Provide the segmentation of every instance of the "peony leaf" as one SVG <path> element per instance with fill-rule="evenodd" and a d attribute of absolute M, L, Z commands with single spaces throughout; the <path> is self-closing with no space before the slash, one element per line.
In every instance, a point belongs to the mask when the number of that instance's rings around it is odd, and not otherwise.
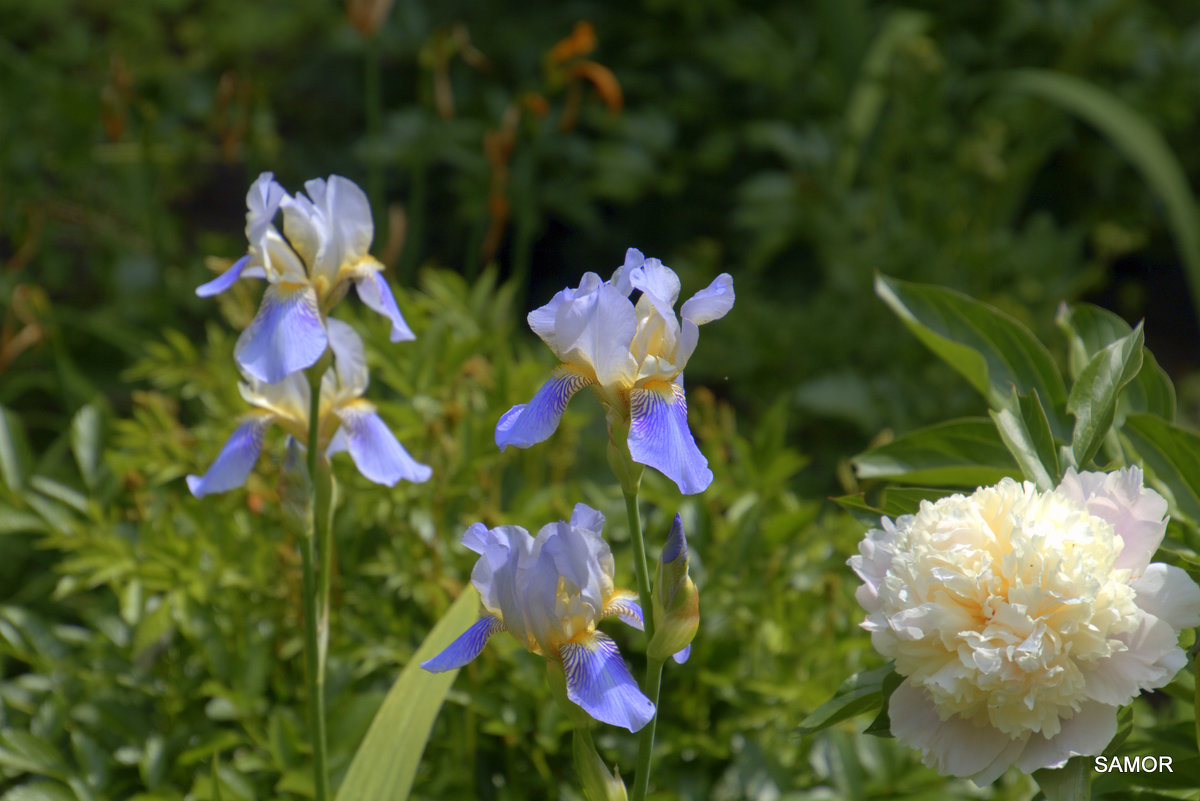
<path fill-rule="evenodd" d="M 890 661 L 887 665 L 853 675 L 840 686 L 834 695 L 803 720 L 796 730 L 799 735 L 812 734 L 841 721 L 865 712 L 878 709 L 884 701 L 884 686 L 895 672 Z"/>
<path fill-rule="evenodd" d="M 1047 801 L 1087 801 L 1091 798 L 1090 773 L 1092 766 L 1092 757 L 1077 756 L 1069 759 L 1064 767 L 1057 769 L 1042 769 L 1034 772 L 1033 776 Z"/>
<path fill-rule="evenodd" d="M 1023 394 L 1035 389 L 1046 407 L 1052 431 L 1064 440 L 1069 427 L 1064 411 L 1067 395 L 1063 380 L 1049 352 L 1023 324 L 996 308 L 949 289 L 911 283 L 876 275 L 875 291 L 926 346 L 960 373 L 985 397 L 992 408 L 1004 408 L 1013 389 Z"/>
<path fill-rule="evenodd" d="M 345 778 L 336 794 L 337 801 L 401 801 L 408 797 L 424 748 L 437 715 L 459 670 L 435 674 L 422 670 L 419 664 L 440 652 L 478 618 L 480 599 L 474 587 L 468 586 L 437 623 L 405 667 L 384 700 L 354 757 Z"/>
<path fill-rule="evenodd" d="M 1094 355 L 1083 369 L 1071 389 L 1066 408 L 1076 418 L 1071 447 L 1077 468 L 1084 469 L 1098 451 L 1114 421 L 1118 397 L 1121 391 L 1141 370 L 1144 339 L 1140 322 L 1132 333 L 1113 342 Z"/>
<path fill-rule="evenodd" d="M 870 449 L 854 457 L 852 461 L 859 479 L 882 478 L 932 486 L 974 487 L 997 482 L 1003 477 L 1020 475 L 1020 469 L 997 434 L 996 427 L 981 417 L 944 422 L 904 434 L 887 443 Z"/>
<path fill-rule="evenodd" d="M 1121 435 L 1143 464 L 1169 491 L 1173 501 L 1171 516 L 1183 515 L 1193 521 L 1200 521 L 1200 434 L 1175 425 L 1157 416 L 1145 414 L 1129 414 L 1121 431 Z"/>
<path fill-rule="evenodd" d="M 879 525 L 881 516 L 895 517 L 916 512 L 923 500 L 935 501 L 941 497 L 953 494 L 956 490 L 941 488 L 903 487 L 885 487 L 868 497 L 868 492 L 831 498 L 865 526 L 872 527 Z"/>
<path fill-rule="evenodd" d="M 1075 380 L 1095 354 L 1115 341 L 1132 333 L 1133 328 L 1115 313 L 1087 303 L 1069 306 L 1063 303 L 1055 320 L 1068 341 L 1069 373 Z M 1176 405 L 1175 389 L 1169 377 L 1148 350 L 1144 350 L 1142 368 L 1121 394 L 1119 398 L 1114 426 L 1119 428 L 1129 412 L 1143 412 L 1158 415 L 1168 420 L 1174 420 Z"/>
<path fill-rule="evenodd" d="M 1031 481 L 1042 491 L 1053 489 L 1061 478 L 1056 443 L 1050 429 L 1048 419 L 1035 390 L 1027 395 L 1019 395 L 1014 391 L 1006 408 L 990 412 L 996 429 L 1027 480 Z"/>

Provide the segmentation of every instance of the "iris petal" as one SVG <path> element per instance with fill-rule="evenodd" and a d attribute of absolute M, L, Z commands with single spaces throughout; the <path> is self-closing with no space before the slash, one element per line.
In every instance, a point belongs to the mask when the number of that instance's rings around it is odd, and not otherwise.
<path fill-rule="evenodd" d="M 216 278 L 197 287 L 195 292 L 198 297 L 210 297 L 222 293 L 228 289 L 241 277 L 249 259 L 248 255 L 238 260 L 228 269 Z"/>
<path fill-rule="evenodd" d="M 334 411 L 343 423 L 329 444 L 327 455 L 346 450 L 361 473 L 371 481 L 388 486 L 394 486 L 401 478 L 416 483 L 427 481 L 432 473 L 431 468 L 414 460 L 386 426 L 370 404 L 363 402 L 356 402 L 339 407 Z"/>
<path fill-rule="evenodd" d="M 655 468 L 676 483 L 683 494 L 696 494 L 705 490 L 714 479 L 707 460 L 698 448 L 688 426 L 686 400 L 681 381 L 674 382 L 656 382 L 630 391 L 631 424 L 628 442 L 630 454 L 634 461 Z"/>
<path fill-rule="evenodd" d="M 516 405 L 502 416 L 496 426 L 495 440 L 502 453 L 509 445 L 525 449 L 550 437 L 557 428 L 568 401 L 580 389 L 594 382 L 568 365 L 560 365 L 552 374 L 552 378 L 542 386 L 528 404 Z"/>
<path fill-rule="evenodd" d="M 395 342 L 415 340 L 415 336 L 403 318 L 388 284 L 380 272 L 373 271 L 356 279 L 355 284 L 359 296 L 368 307 L 391 321 L 390 341 Z"/>
<path fill-rule="evenodd" d="M 732 278 L 728 273 L 722 273 L 706 288 L 698 292 L 685 302 L 681 308 L 682 325 L 679 348 L 676 361 L 681 367 L 686 364 L 696 347 L 699 334 L 698 326 L 722 318 L 731 310 L 735 300 Z"/>
<path fill-rule="evenodd" d="M 617 616 L 628 625 L 640 631 L 644 630 L 643 613 L 634 593 L 630 591 L 619 590 L 607 603 L 602 610 L 600 617 Z"/>
<path fill-rule="evenodd" d="M 639 689 L 613 640 L 603 633 L 593 631 L 592 636 L 564 644 L 559 649 L 566 675 L 568 697 L 595 719 L 636 732 L 654 717 L 656 707 Z"/>
<path fill-rule="evenodd" d="M 196 498 L 210 494 L 223 492 L 242 486 L 253 468 L 263 445 L 263 433 L 274 419 L 274 415 L 259 414 L 240 425 L 227 440 L 218 456 L 203 476 L 189 475 L 185 478 L 189 489 Z"/>
<path fill-rule="evenodd" d="M 482 650 L 491 636 L 504 630 L 504 623 L 495 615 L 484 615 L 474 624 L 438 655 L 422 663 L 421 667 L 427 671 L 438 673 L 459 668 L 473 660 Z"/>
<path fill-rule="evenodd" d="M 240 336 L 235 349 L 235 356 L 239 364 L 252 376 L 268 383 L 278 382 L 288 375 L 313 365 L 325 351 L 327 344 L 327 335 L 318 310 L 316 295 L 311 287 L 271 284 L 264 295 L 261 307 L 250 325 Z"/>

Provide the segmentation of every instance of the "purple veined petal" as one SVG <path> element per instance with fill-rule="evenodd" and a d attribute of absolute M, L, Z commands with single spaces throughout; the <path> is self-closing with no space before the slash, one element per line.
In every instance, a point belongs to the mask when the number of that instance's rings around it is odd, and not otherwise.
<path fill-rule="evenodd" d="M 572 396 L 582 388 L 595 382 L 570 365 L 561 365 L 552 372 L 552 378 L 541 387 L 528 404 L 520 404 L 513 407 L 500 418 L 495 429 L 495 442 L 502 452 L 509 446 L 526 448 L 548 439 L 557 428 L 567 404 Z"/>
<path fill-rule="evenodd" d="M 348 451 L 358 470 L 370 481 L 392 487 L 401 479 L 416 483 L 427 481 L 432 475 L 432 468 L 414 460 L 391 432 L 369 403 L 359 401 L 349 403 L 334 409 L 342 424 L 332 439 L 327 450 L 327 456 L 344 450 Z"/>
<path fill-rule="evenodd" d="M 197 287 L 195 292 L 198 297 L 211 297 L 222 293 L 231 287 L 242 276 L 250 258 L 247 254 L 238 260 L 219 276 Z M 251 271 L 246 273 L 247 277 L 265 277 L 265 273 L 259 268 L 258 275 L 253 275 Z"/>
<path fill-rule="evenodd" d="M 566 678 L 568 698 L 582 708 L 596 720 L 625 728 L 632 732 L 638 731 L 655 716 L 655 705 L 639 689 L 613 640 L 602 632 L 593 632 L 589 638 L 582 638 L 560 646 L 559 651 L 563 661 Z"/>
<path fill-rule="evenodd" d="M 618 616 L 620 620 L 639 631 L 645 630 L 642 610 L 637 600 L 637 595 L 631 591 L 623 590 L 618 590 L 608 601 L 601 612 L 600 617 Z"/>
<path fill-rule="evenodd" d="M 687 662 L 690 657 L 692 648 L 692 644 L 690 643 L 679 651 L 672 655 L 672 659 L 678 664 L 683 664 Z"/>
<path fill-rule="evenodd" d="M 478 656 L 491 636 L 504 630 L 504 625 L 500 618 L 493 615 L 484 615 L 474 624 L 439 654 L 421 664 L 421 668 L 434 673 L 438 673 L 460 668 Z"/>
<path fill-rule="evenodd" d="M 185 479 L 189 489 L 195 497 L 199 498 L 209 494 L 220 493 L 242 486 L 252 470 L 262 448 L 264 433 L 276 416 L 269 414 L 258 414 L 244 422 L 233 432 L 214 461 L 203 476 L 189 475 Z"/>
<path fill-rule="evenodd" d="M 240 336 L 235 347 L 235 357 L 239 365 L 251 376 L 267 383 L 278 382 L 290 374 L 308 367 L 315 363 L 325 351 L 328 341 L 325 327 L 321 319 L 314 290 L 308 286 L 272 284 L 264 294 L 261 307 L 249 326 Z"/>
<path fill-rule="evenodd" d="M 630 392 L 631 424 L 628 442 L 631 457 L 634 461 L 654 468 L 675 482 L 683 494 L 696 494 L 702 492 L 711 484 L 713 477 L 707 460 L 698 448 L 688 426 L 686 400 L 681 379 L 674 382 L 654 382 L 642 387 L 636 387 Z"/>
<path fill-rule="evenodd" d="M 685 365 L 696 348 L 699 334 L 698 326 L 722 318 L 732 309 L 735 299 L 732 278 L 728 273 L 722 273 L 706 288 L 698 292 L 686 301 L 681 308 L 682 325 L 679 349 L 676 361 L 680 366 Z"/>
<path fill-rule="evenodd" d="M 389 319 L 391 323 L 390 341 L 395 342 L 415 340 L 415 336 L 404 319 L 397 305 L 393 294 L 381 272 L 371 271 L 355 279 L 355 286 L 359 296 L 367 307 Z"/>

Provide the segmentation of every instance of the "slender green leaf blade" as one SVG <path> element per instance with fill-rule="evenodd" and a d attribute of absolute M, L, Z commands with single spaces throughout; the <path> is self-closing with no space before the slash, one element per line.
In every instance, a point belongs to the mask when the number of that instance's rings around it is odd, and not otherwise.
<path fill-rule="evenodd" d="M 879 478 L 933 486 L 964 486 L 971 487 L 994 483 L 1006 476 L 1019 475 L 1019 469 L 997 434 L 996 429 L 987 419 L 972 418 L 945 422 L 910 432 L 856 456 L 852 461 L 859 479 Z"/>
<path fill-rule="evenodd" d="M 865 712 L 877 709 L 883 701 L 883 689 L 886 683 L 895 672 L 892 663 L 853 675 L 842 684 L 831 698 L 822 704 L 802 721 L 796 731 L 801 735 L 812 734 L 841 721 Z"/>
<path fill-rule="evenodd" d="M 420 663 L 436 655 L 479 618 L 479 593 L 469 585 L 438 622 L 406 666 L 389 692 L 352 761 L 347 774 L 336 794 L 336 801 L 401 801 L 408 797 L 429 734 L 446 695 L 457 674 L 457 670 L 434 674 L 420 669 Z"/>
<path fill-rule="evenodd" d="M 30 453 L 23 426 L 15 414 L 3 406 L 0 406 L 0 478 L 9 489 L 15 492 L 21 488 L 29 471 Z"/>
<path fill-rule="evenodd" d="M 1003 408 L 1013 388 L 1023 394 L 1035 389 L 1047 406 L 1052 429 L 1063 436 L 1069 427 L 1062 412 L 1067 396 L 1063 380 L 1049 352 L 1024 325 L 996 308 L 949 289 L 915 284 L 877 275 L 875 283 L 876 292 L 926 346 L 964 376 L 988 401 L 993 408 Z"/>
<path fill-rule="evenodd" d="M 1182 166 L 1160 133 L 1134 109 L 1112 94 L 1080 78 L 1050 70 L 1024 69 L 1002 73 L 1001 81 L 1006 88 L 1039 96 L 1082 118 L 1098 129 L 1130 160 L 1162 203 L 1188 277 L 1194 307 L 1200 312 L 1200 230 L 1195 199 Z"/>
<path fill-rule="evenodd" d="M 878 526 L 882 516 L 894 518 L 902 515 L 915 513 L 923 500 L 935 501 L 956 492 L 952 489 L 923 487 L 886 487 L 876 494 L 872 493 L 870 499 L 865 492 L 832 498 L 840 506 L 851 514 L 864 525 L 870 527 Z"/>
<path fill-rule="evenodd" d="M 1180 513 L 1194 521 L 1200 521 L 1200 435 L 1152 415 L 1142 414 L 1130 414 L 1120 434 L 1158 481 L 1170 491 L 1175 505 L 1172 514 Z"/>
<path fill-rule="evenodd" d="M 1027 395 L 1019 395 L 1014 391 L 1006 408 L 990 412 L 998 433 L 1027 480 L 1031 481 L 1041 490 L 1053 489 L 1061 477 L 1057 453 L 1057 445 L 1049 426 L 1048 418 L 1035 391 Z"/>
<path fill-rule="evenodd" d="M 1139 324 L 1132 333 L 1117 340 L 1095 354 L 1084 368 L 1071 390 L 1067 405 L 1068 411 L 1076 417 L 1072 443 L 1075 464 L 1081 469 L 1085 467 L 1099 449 L 1114 421 L 1118 397 L 1121 391 L 1142 368 L 1143 343 L 1143 327 Z"/>
<path fill-rule="evenodd" d="M 71 447 L 85 485 L 91 490 L 97 486 L 101 456 L 101 424 L 102 420 L 100 412 L 95 404 L 88 404 L 79 409 L 73 418 L 71 426 Z"/>

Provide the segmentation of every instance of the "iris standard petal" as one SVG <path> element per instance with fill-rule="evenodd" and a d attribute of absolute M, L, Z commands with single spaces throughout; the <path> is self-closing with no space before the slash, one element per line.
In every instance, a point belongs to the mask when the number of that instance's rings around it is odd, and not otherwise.
<path fill-rule="evenodd" d="M 245 231 L 248 240 L 252 245 L 258 243 L 266 233 L 287 194 L 283 187 L 274 180 L 273 173 L 264 171 L 251 186 L 246 196 L 247 210 Z"/>
<path fill-rule="evenodd" d="M 361 473 L 371 481 L 388 486 L 393 486 L 402 479 L 417 483 L 427 481 L 432 473 L 431 468 L 414 460 L 386 426 L 370 404 L 364 401 L 355 401 L 336 408 L 335 412 L 342 424 L 330 443 L 327 455 L 346 450 Z"/>
<path fill-rule="evenodd" d="M 655 468 L 676 483 L 683 494 L 696 494 L 705 490 L 714 479 L 707 460 L 698 448 L 688 426 L 686 400 L 682 385 L 678 380 L 674 382 L 653 382 L 630 391 L 631 424 L 628 442 L 631 457 L 634 461 Z"/>
<path fill-rule="evenodd" d="M 681 367 L 686 364 L 696 347 L 699 334 L 698 326 L 722 318 L 731 310 L 735 300 L 732 278 L 728 273 L 722 273 L 706 288 L 698 292 L 683 304 L 681 311 L 682 324 L 677 362 Z"/>
<path fill-rule="evenodd" d="M 369 308 L 390 320 L 391 324 L 390 341 L 395 342 L 415 340 L 415 335 L 404 320 L 389 286 L 381 273 L 377 271 L 371 271 L 355 280 L 355 286 L 360 298 Z"/>
<path fill-rule="evenodd" d="M 263 434 L 274 419 L 274 415 L 258 414 L 243 423 L 233 432 L 212 464 L 203 476 L 187 475 L 186 480 L 189 489 L 196 498 L 210 494 L 223 492 L 242 486 L 253 468 L 263 445 Z"/>
<path fill-rule="evenodd" d="M 436 673 L 443 672 L 461 667 L 474 659 L 482 650 L 491 636 L 504 630 L 504 623 L 495 615 L 484 615 L 444 650 L 436 656 L 420 664 L 423 669 Z"/>
<path fill-rule="evenodd" d="M 306 187 L 315 204 L 324 209 L 331 226 L 338 266 L 347 261 L 356 261 L 366 255 L 372 242 L 374 230 L 370 204 L 366 194 L 355 182 L 338 175 L 331 175 L 319 196 L 313 191 L 318 181 L 307 181 Z"/>
<path fill-rule="evenodd" d="M 607 388 L 631 384 L 639 368 L 630 349 L 638 328 L 638 317 L 633 304 L 613 286 L 606 283 L 596 287 L 594 292 L 563 305 L 558 311 L 555 322 L 555 344 L 550 345 L 565 362 L 590 368 L 599 383 Z"/>
<path fill-rule="evenodd" d="M 369 374 L 366 363 L 364 346 L 361 338 L 353 326 L 331 317 L 326 319 L 326 328 L 330 348 L 334 356 L 334 366 L 341 395 L 348 398 L 355 398 L 361 396 L 368 386 Z"/>
<path fill-rule="evenodd" d="M 216 278 L 197 287 L 195 292 L 198 297 L 210 297 L 222 293 L 228 289 L 241 277 L 246 266 L 249 261 L 248 255 L 238 260 L 229 268 Z M 261 274 L 255 277 L 264 277 Z"/>
<path fill-rule="evenodd" d="M 642 693 L 621 656 L 615 642 L 603 633 L 593 631 L 592 636 L 564 644 L 558 648 L 564 664 L 568 697 L 595 719 L 636 732 L 654 717 L 655 707 L 648 697 Z"/>
<path fill-rule="evenodd" d="M 321 319 L 314 290 L 307 286 L 272 284 L 264 294 L 262 305 L 250 325 L 239 337 L 235 350 L 236 361 L 253 377 L 269 383 L 278 382 L 291 373 L 312 366 L 325 351 L 327 344 L 326 330 Z"/>
<path fill-rule="evenodd" d="M 550 437 L 557 428 L 569 400 L 578 390 L 594 382 L 570 365 L 561 365 L 552 372 L 552 378 L 542 386 L 528 404 L 516 405 L 502 416 L 496 425 L 495 441 L 502 453 L 509 445 L 525 449 Z"/>
<path fill-rule="evenodd" d="M 531 328 L 561 360 L 566 360 L 566 349 L 560 347 L 558 327 L 559 312 L 578 299 L 593 294 L 603 282 L 595 272 L 587 272 L 581 278 L 579 287 L 560 290 L 548 303 L 527 314 L 527 321 Z"/>

